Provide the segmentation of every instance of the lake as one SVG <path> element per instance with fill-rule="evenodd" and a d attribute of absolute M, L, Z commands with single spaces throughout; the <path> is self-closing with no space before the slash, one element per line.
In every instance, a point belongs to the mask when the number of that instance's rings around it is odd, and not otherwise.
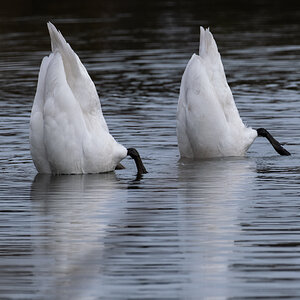
<path fill-rule="evenodd" d="M 300 104 L 299 100 L 300 70 L 299 3 L 275 1 L 255 1 L 246 7 L 237 1 L 203 3 L 191 0 L 183 2 L 172 0 L 146 2 L 118 1 L 53 1 L 47 3 L 12 1 L 3 5 L 0 21 L 0 228 L 0 299 L 229 299 L 300 299 Z M 134 162 L 127 157 L 123 162 L 126 169 L 105 174 L 57 176 L 38 175 L 32 162 L 29 149 L 29 121 L 41 59 L 51 51 L 46 23 L 49 19 L 55 24 L 82 60 L 97 87 L 104 115 L 111 133 L 124 147 L 137 147 L 148 171 L 141 179 L 136 178 Z M 219 48 L 228 80 L 243 122 L 254 128 L 265 127 L 292 153 L 290 157 L 279 156 L 265 139 L 257 138 L 245 157 L 212 159 L 200 161 L 180 161 L 176 133 L 176 113 L 180 82 L 186 64 L 194 52 L 198 51 L 200 25 L 211 28 Z"/>

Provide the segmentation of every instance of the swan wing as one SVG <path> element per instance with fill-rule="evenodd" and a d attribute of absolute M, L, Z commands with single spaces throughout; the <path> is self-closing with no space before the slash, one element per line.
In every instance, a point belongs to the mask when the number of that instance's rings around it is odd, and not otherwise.
<path fill-rule="evenodd" d="M 182 78 L 178 105 L 177 118 L 177 133 L 179 149 L 182 157 L 194 158 L 199 155 L 204 157 L 209 156 L 218 156 L 220 145 L 224 137 L 228 135 L 229 130 L 229 126 L 224 114 L 223 109 L 217 98 L 213 85 L 209 78 L 202 58 L 194 54 L 188 63 Z"/>
<path fill-rule="evenodd" d="M 50 60 L 45 78 L 43 115 L 44 121 L 44 134 L 43 143 L 45 146 L 47 157 L 53 174 L 54 173 L 84 173 L 84 158 L 83 147 L 84 137 L 87 132 L 85 123 L 81 107 L 71 90 L 67 82 L 65 74 L 63 61 L 59 51 L 50 55 Z"/>
<path fill-rule="evenodd" d="M 105 130 L 104 130 L 99 122 L 99 118 L 94 118 L 90 115 L 89 123 L 87 122 L 81 107 L 67 81 L 62 57 L 60 52 L 54 52 L 50 56 L 43 59 L 39 75 L 38 86 L 32 110 L 30 123 L 31 127 L 30 133 L 31 153 L 37 170 L 41 173 L 68 174 L 95 173 L 111 171 L 115 168 L 119 161 L 127 155 L 127 149 L 115 141 L 115 139 Z"/>
<path fill-rule="evenodd" d="M 88 73 L 86 69 L 81 62 L 77 54 L 73 51 L 71 47 L 66 41 L 62 35 L 55 27 L 52 23 L 48 22 L 48 28 L 51 39 L 52 53 L 59 52 L 63 62 L 66 79 L 69 86 L 75 98 L 79 104 L 83 113 L 83 115 L 87 123 L 94 118 L 99 118 L 102 128 L 108 132 L 109 131 L 105 120 L 102 113 L 101 107 L 100 100 L 98 96 L 96 88 Z"/>
<path fill-rule="evenodd" d="M 45 57 L 42 61 L 39 73 L 38 80 L 37 89 L 32 108 L 30 120 L 30 132 L 29 136 L 30 142 L 30 148 L 31 154 L 33 158 L 34 163 L 38 171 L 42 173 L 51 173 L 51 169 L 49 163 L 47 159 L 46 149 L 44 143 L 44 112 L 43 114 L 44 106 L 44 99 L 45 83 L 45 79 L 49 63 L 51 59 L 50 57 Z"/>
<path fill-rule="evenodd" d="M 76 169 L 72 165 L 80 165 L 77 160 L 80 160 L 80 133 L 84 127 L 84 124 L 80 107 L 73 95 L 66 81 L 61 55 L 57 52 L 48 57 L 44 57 L 40 69 L 36 94 L 34 100 L 31 114 L 30 125 L 30 138 L 31 152 L 35 166 L 40 173 L 62 173 L 68 169 L 72 172 Z M 70 117 L 77 118 L 75 123 Z"/>

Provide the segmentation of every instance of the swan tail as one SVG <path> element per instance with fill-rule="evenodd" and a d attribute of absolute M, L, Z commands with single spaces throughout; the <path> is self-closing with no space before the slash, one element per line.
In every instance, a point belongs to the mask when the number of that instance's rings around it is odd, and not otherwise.
<path fill-rule="evenodd" d="M 206 56 L 215 57 L 215 56 L 219 57 L 220 56 L 217 45 L 212 34 L 209 29 L 210 28 L 204 29 L 201 25 L 200 27 L 200 38 L 199 51 L 199 55 L 204 58 Z"/>
<path fill-rule="evenodd" d="M 72 50 L 73 53 L 73 51 L 70 46 L 66 41 L 61 32 L 57 30 L 55 26 L 50 22 L 48 22 L 47 25 L 51 40 L 51 46 L 52 52 L 55 52 L 57 50 Z"/>
<path fill-rule="evenodd" d="M 50 56 L 46 56 L 42 61 L 38 78 L 37 88 L 32 108 L 30 120 L 30 132 L 29 136 L 30 144 L 30 149 L 33 160 L 36 167 L 39 172 L 44 173 L 51 173 L 49 164 L 47 160 L 47 156 L 45 147 L 44 142 L 44 120 L 43 111 L 45 99 L 44 100 L 45 86 L 45 79 L 48 67 L 52 59 L 52 53 Z"/>
<path fill-rule="evenodd" d="M 59 52 L 62 57 L 67 78 L 69 82 L 73 80 L 74 81 L 78 78 L 83 76 L 89 78 L 89 76 L 85 68 L 82 64 L 79 58 L 68 43 L 66 41 L 62 34 L 56 28 L 50 21 L 47 24 L 51 40 L 51 44 L 52 52 Z"/>

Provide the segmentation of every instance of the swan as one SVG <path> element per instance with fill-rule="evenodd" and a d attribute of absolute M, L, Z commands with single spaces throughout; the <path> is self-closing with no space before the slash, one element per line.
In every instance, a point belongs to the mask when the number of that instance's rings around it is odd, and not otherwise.
<path fill-rule="evenodd" d="M 102 113 L 100 101 L 94 84 L 85 68 L 77 55 L 52 23 L 48 22 L 48 28 L 51 40 L 52 51 L 49 56 L 43 58 L 39 72 L 37 88 L 32 108 L 30 120 L 30 150 L 35 167 L 39 173 L 50 174 L 71 174 L 102 173 L 115 170 L 120 165 L 120 161 L 128 155 L 133 158 L 137 166 L 138 174 L 147 173 L 137 150 L 133 148 L 126 148 L 117 142 L 110 133 Z"/>
<path fill-rule="evenodd" d="M 233 156 L 243 156 L 254 141 L 259 136 L 266 137 L 277 152 L 281 155 L 291 155 L 288 151 L 282 147 L 278 141 L 264 128 L 260 128 L 256 130 L 245 126 L 239 115 L 232 93 L 227 82 L 220 54 L 212 34 L 209 29 L 204 29 L 201 25 L 200 30 L 200 38 L 199 55 L 193 54 L 187 65 L 182 77 L 177 110 L 177 136 L 180 155 L 183 158 L 193 158 L 191 159 L 203 158 Z"/>

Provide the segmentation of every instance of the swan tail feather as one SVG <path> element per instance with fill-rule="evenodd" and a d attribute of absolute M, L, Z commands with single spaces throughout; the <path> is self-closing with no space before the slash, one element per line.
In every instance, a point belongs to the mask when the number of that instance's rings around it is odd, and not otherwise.
<path fill-rule="evenodd" d="M 217 45 L 212 34 L 209 29 L 210 28 L 204 29 L 201 25 L 200 30 L 200 38 L 199 51 L 199 55 L 204 58 L 206 56 L 215 57 L 215 56 L 219 57 L 220 56 Z"/>
<path fill-rule="evenodd" d="M 79 58 L 68 43 L 66 41 L 61 32 L 57 30 L 55 26 L 50 22 L 47 23 L 47 24 L 51 40 L 51 48 L 53 53 L 57 51 L 60 53 L 63 59 L 65 69 L 67 77 L 72 78 L 76 78 L 79 74 L 83 74 L 87 75 L 87 71 L 81 63 Z"/>
<path fill-rule="evenodd" d="M 47 25 L 51 40 L 51 46 L 52 52 L 55 52 L 57 50 L 66 50 L 68 47 L 69 49 L 67 50 L 72 50 L 73 53 L 73 51 L 70 46 L 66 41 L 61 32 L 57 30 L 55 26 L 50 22 L 48 22 Z"/>

